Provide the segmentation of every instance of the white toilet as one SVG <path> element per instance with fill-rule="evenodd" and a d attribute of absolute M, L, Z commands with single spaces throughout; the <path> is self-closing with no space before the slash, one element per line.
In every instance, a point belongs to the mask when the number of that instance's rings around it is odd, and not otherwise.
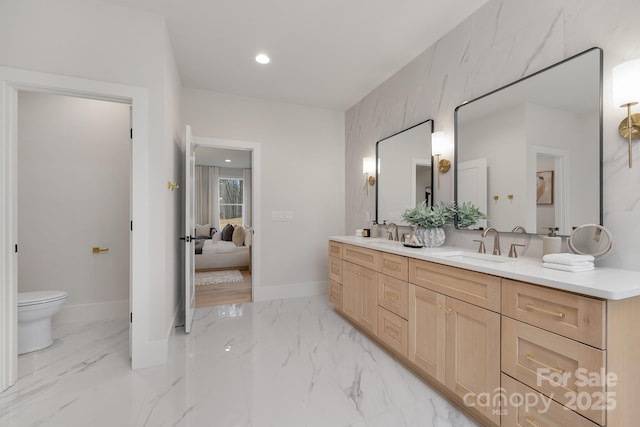
<path fill-rule="evenodd" d="M 52 330 L 52 318 L 61 308 L 67 299 L 68 293 L 64 291 L 39 291 L 35 292 L 30 292 L 18 293 L 18 354 L 26 353 L 42 349 L 52 345 L 53 341 Z"/>

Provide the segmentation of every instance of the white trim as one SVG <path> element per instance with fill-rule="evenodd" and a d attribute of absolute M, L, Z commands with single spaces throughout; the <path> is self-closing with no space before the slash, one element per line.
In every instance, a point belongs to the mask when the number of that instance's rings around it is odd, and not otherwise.
<path fill-rule="evenodd" d="M 252 228 L 253 232 L 252 243 L 252 297 L 253 301 L 257 301 L 261 291 L 261 218 L 262 172 L 262 163 L 261 144 L 256 142 L 193 136 L 193 143 L 194 147 L 198 146 L 252 151 L 252 177 Z"/>
<path fill-rule="evenodd" d="M 53 317 L 53 323 L 54 325 L 71 323 L 121 319 L 127 319 L 129 311 L 129 300 L 123 300 L 121 301 L 115 301 L 96 303 L 69 305 L 65 305 L 58 314 Z"/>
<path fill-rule="evenodd" d="M 12 249 L 18 241 L 17 230 L 17 110 L 17 90 L 44 92 L 127 103 L 133 106 L 132 124 L 135 130 L 132 147 L 132 217 L 134 228 L 131 234 L 131 303 L 136 319 L 132 327 L 132 364 L 134 368 L 152 366 L 157 358 L 152 348 L 154 344 L 146 342 L 149 320 L 147 297 L 150 289 L 148 243 L 150 210 L 148 197 L 149 191 L 149 111 L 148 90 L 144 88 L 4 67 L 0 67 L 0 88 L 1 92 L 0 115 L 2 126 L 0 137 L 0 190 L 4 208 L 0 212 L 0 264 L 2 271 L 0 278 L 0 349 L 0 392 L 17 381 L 17 256 Z"/>

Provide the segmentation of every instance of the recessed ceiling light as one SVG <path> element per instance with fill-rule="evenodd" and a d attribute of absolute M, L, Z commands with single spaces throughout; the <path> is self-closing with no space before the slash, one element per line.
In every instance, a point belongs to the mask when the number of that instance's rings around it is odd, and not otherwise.
<path fill-rule="evenodd" d="M 226 162 L 228 163 L 232 161 L 229 159 L 225 159 L 225 163 Z"/>
<path fill-rule="evenodd" d="M 270 59 L 266 54 L 262 53 L 260 54 L 258 54 L 255 58 L 256 62 L 257 62 L 260 64 L 268 64 L 270 61 Z"/>

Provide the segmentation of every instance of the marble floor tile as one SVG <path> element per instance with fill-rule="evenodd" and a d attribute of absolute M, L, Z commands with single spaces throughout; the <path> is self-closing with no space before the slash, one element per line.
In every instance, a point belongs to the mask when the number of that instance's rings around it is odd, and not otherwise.
<path fill-rule="evenodd" d="M 169 362 L 163 366 L 133 371 L 128 366 L 128 323 L 123 321 L 60 325 L 53 330 L 56 338 L 53 347 L 19 357 L 19 381 L 0 396 L 0 426 L 248 426 L 252 427 L 349 426 L 475 426 L 475 423 L 334 312 L 324 296 L 231 305 L 197 309 L 192 333 L 186 336 L 180 327 L 171 339 Z"/>

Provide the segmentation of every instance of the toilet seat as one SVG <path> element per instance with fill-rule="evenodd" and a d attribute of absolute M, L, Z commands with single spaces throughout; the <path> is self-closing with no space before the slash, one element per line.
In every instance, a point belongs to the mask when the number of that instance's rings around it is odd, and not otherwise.
<path fill-rule="evenodd" d="M 34 292 L 30 292 L 18 293 L 18 307 L 22 307 L 41 304 L 52 302 L 64 299 L 68 296 L 68 292 L 62 291 L 36 291 Z"/>

